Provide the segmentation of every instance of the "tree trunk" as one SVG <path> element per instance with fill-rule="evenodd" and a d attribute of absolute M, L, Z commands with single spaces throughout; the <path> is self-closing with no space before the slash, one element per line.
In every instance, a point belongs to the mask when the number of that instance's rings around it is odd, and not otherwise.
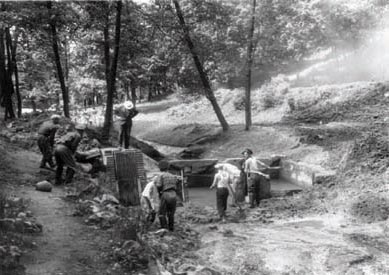
<path fill-rule="evenodd" d="M 54 15 L 52 15 L 52 2 L 50 1 L 48 2 L 47 3 L 47 7 L 49 15 L 50 21 L 50 26 L 52 38 L 52 47 L 53 49 L 55 62 L 57 70 L 57 73 L 61 88 L 63 100 L 63 109 L 65 117 L 69 118 L 70 117 L 69 108 L 69 96 L 68 91 L 66 87 L 65 80 L 60 57 L 58 43 L 58 37 L 56 28 L 56 24 Z"/>
<path fill-rule="evenodd" d="M 107 79 L 107 101 L 105 117 L 103 129 L 102 138 L 105 142 L 109 139 L 111 124 L 112 126 L 113 106 L 113 97 L 115 93 L 115 87 L 117 70 L 117 66 L 119 53 L 120 41 L 121 21 L 121 17 L 122 1 L 121 0 L 117 2 L 116 11 L 117 9 L 115 27 L 114 50 L 111 65 L 109 68 L 109 75 Z M 105 43 L 108 41 L 106 35 L 104 35 Z M 108 53 L 105 53 L 109 55 L 109 47 L 108 49 Z M 105 52 L 107 49 L 105 46 Z"/>
<path fill-rule="evenodd" d="M 5 29 L 0 29 L 0 88 L 1 92 L 0 96 L 1 100 L 1 104 L 4 108 L 4 120 L 15 117 L 14 113 L 13 112 L 11 87 L 9 85 L 9 73 L 6 68 L 6 48 L 4 44 L 5 33 Z"/>
<path fill-rule="evenodd" d="M 173 0 L 175 7 L 177 16 L 180 24 L 183 30 L 185 39 L 192 56 L 200 77 L 203 85 L 205 94 L 208 100 L 210 101 L 218 119 L 223 129 L 223 131 L 227 131 L 229 128 L 229 126 L 223 115 L 223 114 L 216 100 L 215 96 L 213 92 L 207 75 L 199 58 L 196 50 L 190 36 L 189 29 L 185 22 L 178 0 Z"/>
<path fill-rule="evenodd" d="M 256 0 L 253 0 L 252 5 L 252 14 L 250 28 L 248 35 L 247 61 L 247 73 L 246 77 L 247 77 L 245 96 L 245 120 L 246 124 L 245 126 L 245 130 L 249 131 L 252 124 L 251 107 L 251 72 L 253 60 L 253 38 L 255 27 L 255 18 Z"/>
<path fill-rule="evenodd" d="M 134 106 L 135 108 L 136 104 L 136 100 L 137 98 L 136 91 L 136 85 L 134 80 L 132 80 L 130 86 L 131 84 L 130 90 L 131 88 L 131 99 Z"/>
<path fill-rule="evenodd" d="M 20 92 L 19 76 L 16 58 L 16 53 L 18 40 L 19 34 L 18 30 L 16 30 L 14 35 L 15 37 L 13 43 L 12 42 L 12 41 L 11 35 L 8 28 L 8 32 L 5 34 L 10 37 L 8 38 L 11 42 L 12 43 L 11 50 L 11 59 L 13 68 L 13 72 L 15 77 L 15 88 L 17 100 L 17 105 L 18 109 L 17 114 L 18 118 L 20 118 L 22 114 L 22 100 Z"/>
<path fill-rule="evenodd" d="M 14 93 L 14 89 L 12 77 L 13 71 L 13 65 L 11 53 L 12 43 L 12 41 L 9 28 L 6 28 L 5 31 L 6 46 L 7 60 L 7 68 L 6 81 L 8 89 L 7 106 L 6 108 L 8 109 L 9 118 L 15 118 L 15 115 L 13 105 L 12 96 Z"/>

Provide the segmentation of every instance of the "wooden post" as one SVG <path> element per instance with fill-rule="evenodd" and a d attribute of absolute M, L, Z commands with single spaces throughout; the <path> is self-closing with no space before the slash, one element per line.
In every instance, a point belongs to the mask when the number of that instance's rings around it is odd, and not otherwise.
<path fill-rule="evenodd" d="M 119 200 L 123 205 L 127 206 L 132 205 L 140 205 L 140 201 L 139 188 L 138 184 L 140 181 L 138 174 L 137 164 L 135 156 L 135 150 L 124 150 L 126 151 L 115 152 L 116 177 L 118 181 L 119 196 Z"/>
<path fill-rule="evenodd" d="M 186 203 L 187 199 L 185 195 L 185 189 L 184 176 L 184 172 L 182 168 L 181 171 L 181 181 L 182 191 L 181 189 L 182 193 L 182 199 L 184 203 L 185 201 Z"/>

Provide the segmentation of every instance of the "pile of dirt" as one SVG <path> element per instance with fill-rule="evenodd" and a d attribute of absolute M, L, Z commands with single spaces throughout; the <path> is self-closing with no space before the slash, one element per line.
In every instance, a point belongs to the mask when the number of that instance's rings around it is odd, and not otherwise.
<path fill-rule="evenodd" d="M 360 196 L 356 202 L 352 205 L 351 212 L 352 215 L 362 222 L 369 223 L 380 221 L 384 221 L 388 219 L 389 215 L 389 199 L 386 197 L 378 194 L 370 193 L 368 194 L 364 194 Z"/>
<path fill-rule="evenodd" d="M 348 158 L 348 167 L 360 167 L 362 171 L 367 172 L 384 173 L 389 166 L 389 145 L 388 138 L 387 134 L 379 130 L 376 131 L 368 132 L 363 133 L 361 138 L 355 140 Z"/>
<path fill-rule="evenodd" d="M 301 125 L 296 127 L 295 130 L 296 134 L 300 136 L 300 142 L 308 144 L 315 144 L 321 146 L 330 146 L 339 142 L 353 140 L 358 137 L 366 128 L 365 124 L 355 123 L 332 122 L 327 124 L 311 125 Z"/>
<path fill-rule="evenodd" d="M 285 117 L 284 121 L 289 123 L 293 122 L 295 123 L 299 122 L 310 123 L 324 123 L 347 120 L 362 121 L 373 119 L 383 115 L 386 111 L 385 108 L 389 102 L 389 98 L 385 97 L 385 93 L 389 90 L 388 83 L 368 83 L 370 84 L 355 87 L 350 85 L 346 87 L 346 90 L 341 89 L 341 87 L 334 85 L 333 87 L 337 88 L 338 97 L 342 99 L 337 100 L 336 101 L 332 91 L 324 94 L 323 97 L 315 102 L 311 102 L 306 106 L 298 108 Z M 353 96 L 351 99 L 347 89 Z M 374 108 L 369 108 L 370 106 L 374 106 Z"/>
<path fill-rule="evenodd" d="M 200 144 L 214 140 L 218 138 L 221 132 L 220 128 L 213 125 L 193 123 L 194 124 L 184 124 L 161 129 L 157 129 L 149 132 L 143 137 L 147 140 L 160 143 L 161 144 L 179 147 L 185 147 L 196 144 Z"/>

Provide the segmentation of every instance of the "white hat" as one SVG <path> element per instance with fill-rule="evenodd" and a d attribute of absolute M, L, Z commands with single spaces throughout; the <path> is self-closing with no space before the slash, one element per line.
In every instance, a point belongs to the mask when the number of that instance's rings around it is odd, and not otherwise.
<path fill-rule="evenodd" d="M 225 166 L 221 163 L 219 163 L 214 166 L 216 170 L 217 169 L 223 169 L 224 167 Z"/>
<path fill-rule="evenodd" d="M 49 118 L 52 120 L 56 119 L 60 119 L 62 117 L 56 114 L 54 114 Z"/>
<path fill-rule="evenodd" d="M 126 108 L 128 110 L 132 109 L 134 106 L 132 102 L 131 101 L 127 101 L 123 103 L 124 108 Z"/>

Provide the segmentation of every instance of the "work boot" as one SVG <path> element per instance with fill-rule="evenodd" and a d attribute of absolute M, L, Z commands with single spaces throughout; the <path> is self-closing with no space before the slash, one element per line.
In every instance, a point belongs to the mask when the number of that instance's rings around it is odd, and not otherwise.
<path fill-rule="evenodd" d="M 67 184 L 71 183 L 72 180 L 75 173 L 75 171 L 73 169 L 69 168 L 67 168 L 66 172 L 65 179 L 64 183 Z"/>
<path fill-rule="evenodd" d="M 55 185 L 62 185 L 62 178 L 60 177 L 61 178 L 56 178 L 55 181 Z"/>
<path fill-rule="evenodd" d="M 166 230 L 167 226 L 167 221 L 165 216 L 159 216 L 159 217 L 161 228 L 165 228 Z"/>
<path fill-rule="evenodd" d="M 250 208 L 255 208 L 255 205 L 254 202 L 255 204 L 254 199 L 254 194 L 249 193 L 251 194 L 247 195 L 249 196 L 249 203 L 250 207 L 249 205 Z"/>
<path fill-rule="evenodd" d="M 174 217 L 169 217 L 168 224 L 169 231 L 174 231 Z"/>

